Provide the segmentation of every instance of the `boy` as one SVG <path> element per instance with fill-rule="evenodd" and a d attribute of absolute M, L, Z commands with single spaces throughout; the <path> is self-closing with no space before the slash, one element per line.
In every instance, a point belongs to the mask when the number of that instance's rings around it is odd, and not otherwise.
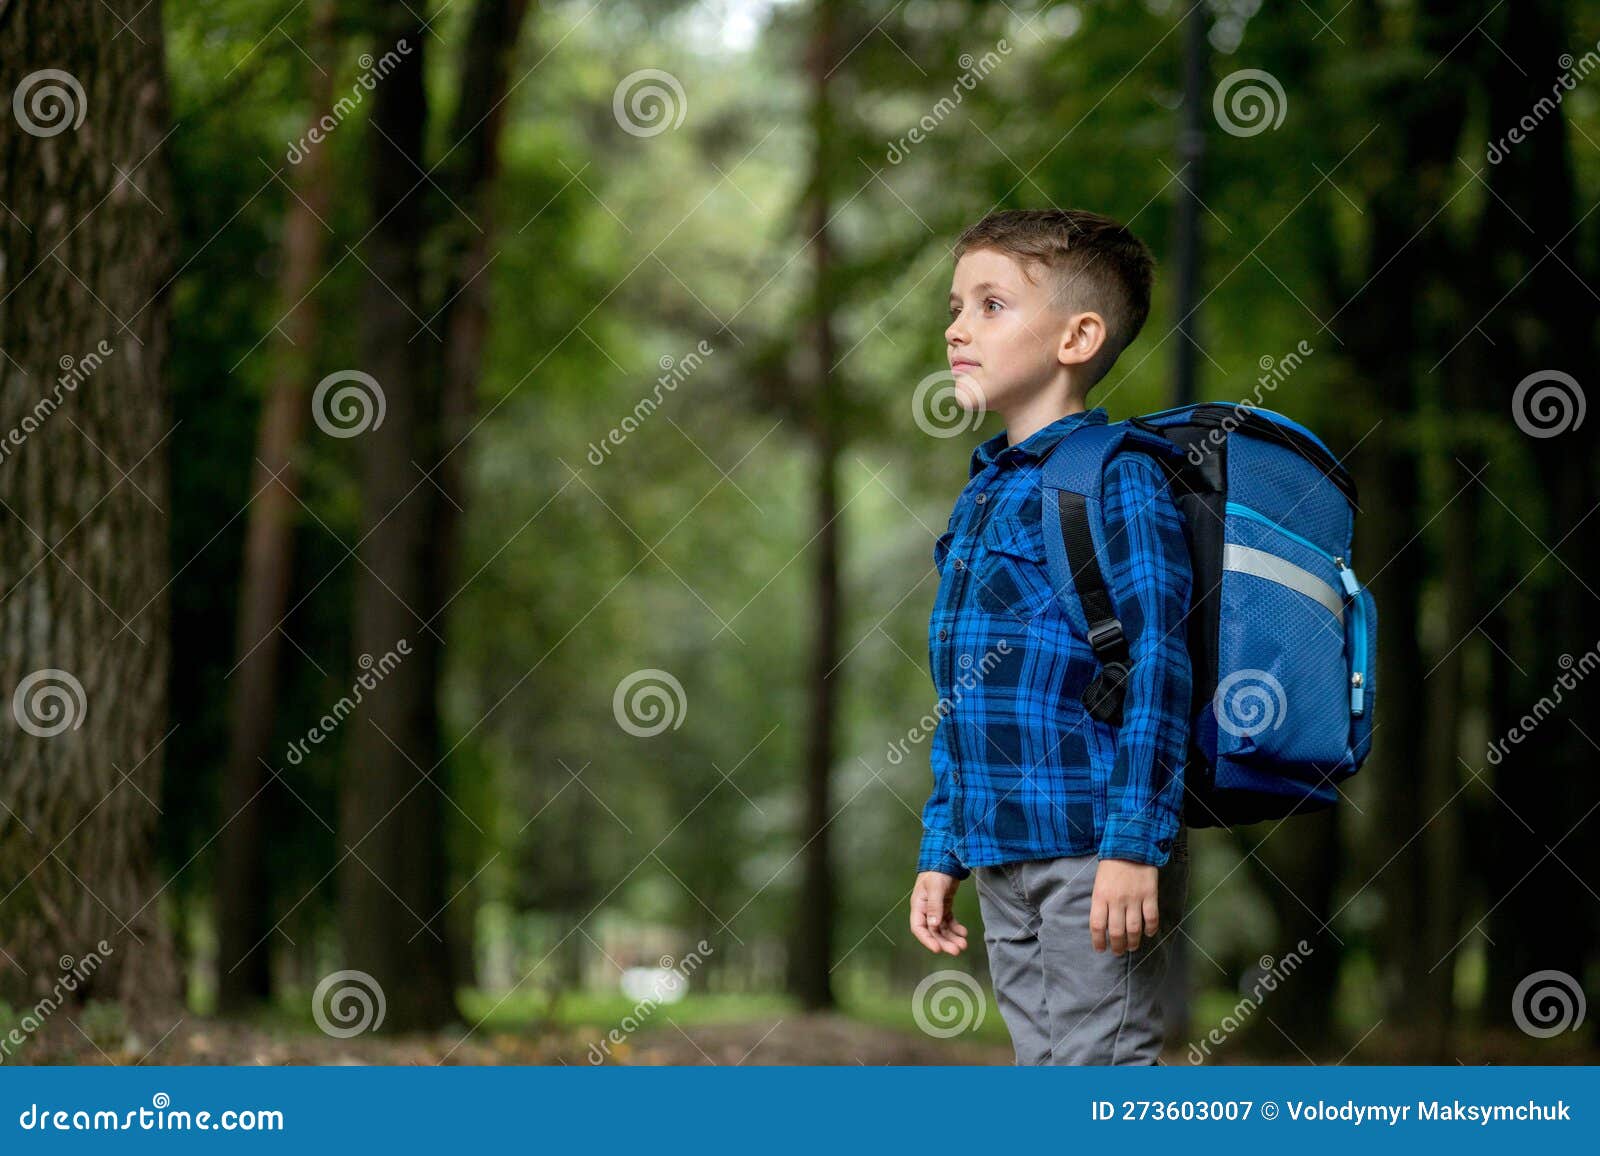
<path fill-rule="evenodd" d="M 967 484 L 934 551 L 940 584 L 930 627 L 930 658 L 941 710 L 930 753 L 935 787 L 923 811 L 924 831 L 910 913 L 912 932 L 930 951 L 958 954 L 967 947 L 967 929 L 951 916 L 959 880 L 974 875 L 997 1002 L 1010 1032 L 1019 1064 L 1158 1064 L 1163 1038 L 1160 995 L 1170 936 L 1187 889 L 1187 845 L 1181 818 L 1191 674 L 1183 631 L 1192 585 L 1181 520 L 1159 464 L 1141 452 L 1121 452 L 1108 464 L 1103 489 L 1105 552 L 1098 560 L 1132 657 L 1118 726 L 1096 720 L 1079 700 L 1100 669 L 1082 629 L 1071 626 L 1047 574 L 1041 516 L 1040 462 L 1074 428 L 1108 420 L 1104 408 L 1085 409 L 1085 397 L 1139 332 L 1148 314 L 1153 262 L 1145 245 L 1116 221 L 1084 211 L 1041 210 L 992 213 L 958 240 L 946 341 L 957 394 L 964 409 L 998 411 L 1007 427 L 973 451 Z"/>

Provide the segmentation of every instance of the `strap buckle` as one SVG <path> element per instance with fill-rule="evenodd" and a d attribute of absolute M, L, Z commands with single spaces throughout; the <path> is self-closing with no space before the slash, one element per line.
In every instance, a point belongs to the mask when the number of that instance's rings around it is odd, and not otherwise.
<path fill-rule="evenodd" d="M 1098 657 L 1124 641 L 1122 626 L 1119 619 L 1112 619 L 1096 627 L 1091 627 L 1088 633 L 1088 642 Z"/>

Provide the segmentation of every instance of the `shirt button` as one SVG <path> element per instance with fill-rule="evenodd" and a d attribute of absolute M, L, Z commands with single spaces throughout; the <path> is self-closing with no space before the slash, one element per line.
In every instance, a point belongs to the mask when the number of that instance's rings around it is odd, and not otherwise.
<path fill-rule="evenodd" d="M 986 503 L 987 497 L 985 493 L 980 493 L 976 496 L 975 500 L 978 505 L 982 505 Z"/>
<path fill-rule="evenodd" d="M 958 557 L 954 562 L 954 566 L 957 571 L 960 571 L 964 569 L 964 561 Z"/>
<path fill-rule="evenodd" d="M 952 782 L 954 786 L 959 786 L 962 778 L 958 772 L 952 772 Z"/>
<path fill-rule="evenodd" d="M 1157 846 L 1160 850 L 1165 851 L 1169 850 L 1171 846 L 1171 840 L 1163 838 L 1157 842 Z"/>
<path fill-rule="evenodd" d="M 944 628 L 939 628 L 937 636 L 940 641 L 945 641 L 948 637 L 948 630 Z"/>

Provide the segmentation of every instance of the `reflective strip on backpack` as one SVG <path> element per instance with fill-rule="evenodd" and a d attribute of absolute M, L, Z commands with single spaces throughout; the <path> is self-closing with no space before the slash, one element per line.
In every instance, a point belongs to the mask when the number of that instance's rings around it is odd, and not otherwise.
<path fill-rule="evenodd" d="M 1330 584 L 1301 567 L 1275 554 L 1242 545 L 1227 543 L 1224 548 L 1223 569 L 1252 575 L 1290 588 L 1316 601 L 1337 617 L 1342 624 L 1344 615 L 1343 600 L 1337 590 Z"/>

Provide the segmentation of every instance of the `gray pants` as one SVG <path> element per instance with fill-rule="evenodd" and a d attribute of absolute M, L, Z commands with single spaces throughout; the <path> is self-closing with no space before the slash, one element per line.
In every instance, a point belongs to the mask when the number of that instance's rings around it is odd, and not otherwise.
<path fill-rule="evenodd" d="M 1164 1033 L 1161 992 L 1176 926 L 1184 913 L 1188 880 L 1188 832 L 1180 827 L 1169 861 L 1158 874 L 1159 927 L 1154 943 L 1146 936 L 1137 950 L 1117 955 L 1093 950 L 1090 929 L 1091 898 L 1099 859 L 1095 855 L 1024 861 L 973 869 L 995 997 L 1010 1032 L 1018 1065 L 1069 1064 L 1158 1064 Z"/>

